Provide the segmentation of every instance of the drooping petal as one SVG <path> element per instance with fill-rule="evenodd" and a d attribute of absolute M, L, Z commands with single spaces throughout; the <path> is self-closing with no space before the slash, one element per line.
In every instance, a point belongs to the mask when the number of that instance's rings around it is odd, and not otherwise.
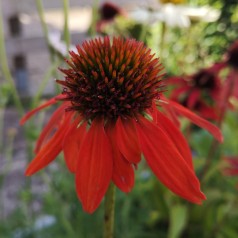
<path fill-rule="evenodd" d="M 76 175 L 76 188 L 77 194 L 82 203 L 84 210 L 90 213 L 94 212 L 99 205 L 102 199 L 106 192 L 112 177 L 113 162 L 112 161 L 112 149 L 110 145 L 109 140 L 105 132 L 104 127 L 104 120 L 97 120 L 95 119 L 92 124 L 89 130 L 85 136 L 82 142 L 80 147 Z"/>
<path fill-rule="evenodd" d="M 200 127 L 205 129 L 211 133 L 219 142 L 221 142 L 223 141 L 223 137 L 220 130 L 214 125 L 211 123 L 195 114 L 181 105 L 175 102 L 168 100 L 166 101 L 170 103 L 168 104 L 178 113 L 184 116 Z"/>
<path fill-rule="evenodd" d="M 183 86 L 179 88 L 173 90 L 170 96 L 170 98 L 176 101 L 178 101 L 181 94 L 186 93 L 184 92 L 188 92 L 189 88 L 190 90 L 189 86 L 185 85 L 187 86 Z"/>
<path fill-rule="evenodd" d="M 166 117 L 160 112 L 156 109 L 155 108 L 156 118 L 156 123 L 170 138 L 178 150 L 181 155 L 186 161 L 192 170 L 193 169 L 192 156 L 190 149 L 184 136 L 183 135 L 175 125 Z"/>
<path fill-rule="evenodd" d="M 27 113 L 26 114 L 20 121 L 20 125 L 22 125 L 32 116 L 39 111 L 51 105 L 56 103 L 57 101 L 57 99 L 62 99 L 64 97 L 61 93 L 60 95 L 56 95 L 58 96 L 52 98 L 38 107 Z"/>
<path fill-rule="evenodd" d="M 237 176 L 238 174 L 238 157 L 236 156 L 227 156 L 223 158 L 224 160 L 227 164 L 227 165 L 223 170 L 224 175 L 229 176 Z"/>
<path fill-rule="evenodd" d="M 162 107 L 164 110 L 164 112 L 169 119 L 179 128 L 180 128 L 180 122 L 177 116 L 177 115 L 173 109 L 172 111 L 172 109 L 168 103 L 167 102 L 166 100 L 165 102 L 163 98 L 162 104 L 161 102 Z"/>
<path fill-rule="evenodd" d="M 127 193 L 128 192 L 130 192 L 134 185 L 134 170 L 132 164 L 129 163 L 122 155 L 118 150 L 113 150 L 113 174 L 112 179 L 113 181 L 120 190 Z"/>
<path fill-rule="evenodd" d="M 53 113 L 49 121 L 42 131 L 37 141 L 35 149 L 35 153 L 38 153 L 42 146 L 43 145 L 51 138 L 48 137 L 52 137 L 52 131 L 58 127 L 63 115 L 66 108 L 68 104 L 66 103 L 64 103 Z"/>
<path fill-rule="evenodd" d="M 72 114 L 71 112 L 69 113 L 65 113 L 65 118 L 63 118 L 63 120 L 62 124 L 54 135 L 42 148 L 28 166 L 28 167 L 25 172 L 26 175 L 29 176 L 35 173 L 41 169 L 45 167 L 56 158 L 61 151 L 62 149 L 62 143 L 61 143 L 64 137 L 67 130 L 68 124 L 71 118 Z"/>
<path fill-rule="evenodd" d="M 216 110 L 217 109 L 212 106 L 209 106 L 204 103 L 201 103 L 199 110 L 200 115 L 205 118 L 208 118 L 212 120 L 217 120 L 218 118 L 218 114 Z"/>
<path fill-rule="evenodd" d="M 115 127 L 115 137 L 117 145 L 120 151 L 127 160 L 131 163 L 137 163 L 140 161 L 141 157 L 141 150 L 139 146 L 136 129 L 134 125 L 130 119 L 121 119 L 120 116 L 117 120 Z"/>
<path fill-rule="evenodd" d="M 192 202 L 200 204 L 201 201 L 205 199 L 205 195 L 200 191 L 200 185 L 198 180 L 193 170 L 189 166 L 185 159 L 182 158 L 175 145 L 162 129 L 157 126 L 143 117 L 140 117 L 138 123 L 135 123 L 138 132 L 140 144 L 142 149 L 142 151 L 148 164 L 151 168 L 160 181 L 172 191 L 182 197 Z"/>
<path fill-rule="evenodd" d="M 194 89 L 189 96 L 187 100 L 187 107 L 193 109 L 198 101 L 201 95 L 201 91 L 198 89 Z"/>
<path fill-rule="evenodd" d="M 106 132 L 110 140 L 111 146 L 112 144 L 113 160 L 113 168 L 112 179 L 115 184 L 118 188 L 124 192 L 130 192 L 134 185 L 134 170 L 132 164 L 127 161 L 119 150 L 115 139 L 116 138 L 115 134 L 115 130 L 112 129 L 113 126 L 108 126 L 107 130 Z"/>
<path fill-rule="evenodd" d="M 80 123 L 82 119 L 78 116 L 72 124 L 67 131 L 62 144 L 63 148 L 64 158 L 66 162 L 66 164 L 69 170 L 73 173 L 77 172 L 76 171 L 76 168 L 79 151 L 80 145 L 86 133 L 86 129 L 87 123 L 85 122 L 81 125 L 79 127 L 79 123 Z"/>
<path fill-rule="evenodd" d="M 168 80 L 168 84 L 172 85 L 175 84 L 179 84 L 184 86 L 188 85 L 187 84 L 183 77 L 178 77 L 174 76 L 176 77 L 169 77 Z"/>

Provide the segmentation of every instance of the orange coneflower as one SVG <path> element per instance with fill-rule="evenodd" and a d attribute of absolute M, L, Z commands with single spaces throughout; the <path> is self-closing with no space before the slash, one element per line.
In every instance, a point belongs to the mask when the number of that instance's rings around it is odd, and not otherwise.
<path fill-rule="evenodd" d="M 164 115 L 158 110 L 156 104 L 163 107 L 167 111 L 171 108 L 181 113 L 212 132 L 220 141 L 222 137 L 217 128 L 176 103 L 166 100 L 162 95 L 164 88 L 161 71 L 162 67 L 159 61 L 143 43 L 129 39 L 115 38 L 111 41 L 106 37 L 84 42 L 81 46 L 77 46 L 78 53 L 70 52 L 71 59 L 67 61 L 70 69 L 60 69 L 65 75 L 65 80 L 57 80 L 63 87 L 63 92 L 38 108 L 28 113 L 21 121 L 22 124 L 31 116 L 38 111 L 57 102 L 62 104 L 54 113 L 38 139 L 36 147 L 36 156 L 26 170 L 26 175 L 31 175 L 43 168 L 56 158 L 59 153 L 63 151 L 66 163 L 70 171 L 75 174 L 76 191 L 85 211 L 92 213 L 99 205 L 106 192 L 111 181 L 124 192 L 129 192 L 134 184 L 134 170 L 141 159 L 141 154 L 143 154 L 148 164 L 160 181 L 172 191 L 182 197 L 192 202 L 200 204 L 205 197 L 200 188 L 200 184 L 193 169 L 192 158 L 187 142 L 176 126 Z"/>

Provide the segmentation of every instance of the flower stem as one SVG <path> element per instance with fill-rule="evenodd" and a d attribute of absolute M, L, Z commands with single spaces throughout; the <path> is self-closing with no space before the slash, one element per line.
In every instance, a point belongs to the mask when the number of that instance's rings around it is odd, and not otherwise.
<path fill-rule="evenodd" d="M 113 183 L 112 182 L 109 186 L 108 190 L 105 197 L 105 205 L 104 222 L 104 238 L 113 238 L 114 222 L 114 217 L 115 199 L 115 187 Z"/>
<path fill-rule="evenodd" d="M 22 104 L 16 88 L 15 83 L 10 71 L 8 64 L 7 56 L 6 51 L 4 36 L 3 20 L 2 9 L 2 5 L 0 0 L 0 59 L 2 71 L 3 77 L 4 75 L 6 82 L 12 87 L 10 87 L 14 102 L 17 109 L 20 115 L 23 115 L 24 113 L 23 105 Z"/>
<path fill-rule="evenodd" d="M 45 38 L 48 49 L 50 56 L 52 62 L 53 62 L 55 54 L 54 50 L 51 46 L 50 41 L 48 28 L 45 20 L 43 4 L 42 5 L 42 0 L 35 0 L 36 5 L 39 18 L 40 18 L 40 22 L 43 30 L 44 38 Z"/>
<path fill-rule="evenodd" d="M 163 50 L 164 50 L 165 37 L 167 29 L 166 23 L 164 22 L 162 22 L 161 25 L 161 36 L 159 50 L 160 48 L 160 55 L 163 60 L 163 52 L 164 54 Z"/>
<path fill-rule="evenodd" d="M 42 95 L 44 90 L 46 87 L 49 80 L 53 75 L 55 71 L 56 70 L 58 65 L 59 65 L 60 61 L 61 60 L 57 59 L 53 62 L 52 63 L 49 68 L 46 72 L 41 82 L 41 83 L 38 88 L 37 92 L 35 94 L 34 98 L 32 100 L 31 108 L 35 108 L 37 106 Z"/>
<path fill-rule="evenodd" d="M 99 4 L 99 0 L 95 0 L 93 1 L 92 10 L 92 21 L 91 26 L 89 30 L 89 34 L 91 37 L 95 37 L 97 33 L 96 27 L 97 21 L 99 18 L 98 14 Z"/>
<path fill-rule="evenodd" d="M 64 16 L 64 31 L 63 35 L 67 48 L 67 52 L 69 51 L 70 45 L 70 38 L 69 23 L 69 1 L 67 0 L 63 0 L 63 4 Z"/>

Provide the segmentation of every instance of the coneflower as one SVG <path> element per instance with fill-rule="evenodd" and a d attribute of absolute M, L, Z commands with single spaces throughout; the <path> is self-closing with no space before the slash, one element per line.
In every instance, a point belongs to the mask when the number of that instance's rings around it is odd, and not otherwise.
<path fill-rule="evenodd" d="M 92 213 L 98 207 L 108 188 L 111 181 L 123 192 L 130 192 L 134 185 L 134 170 L 140 161 L 143 154 L 149 166 L 160 181 L 172 191 L 182 197 L 192 202 L 200 204 L 205 197 L 200 188 L 200 184 L 194 172 L 191 153 L 185 139 L 177 127 L 162 113 L 158 110 L 156 104 L 168 111 L 168 107 L 177 111 L 188 117 L 209 130 L 221 141 L 222 137 L 217 128 L 176 103 L 170 102 L 163 97 L 164 84 L 162 78 L 162 67 L 159 61 L 143 43 L 129 39 L 113 38 L 112 42 L 107 37 L 84 42 L 81 46 L 77 46 L 78 53 L 70 52 L 71 57 L 67 62 L 70 68 L 61 70 L 65 75 L 65 80 L 56 80 L 63 88 L 63 92 L 59 95 L 27 114 L 20 123 L 23 123 L 36 112 L 48 106 L 60 102 L 60 106 L 53 114 L 48 123 L 43 130 L 37 142 L 36 149 L 36 156 L 26 170 L 26 175 L 31 175 L 43 168 L 56 158 L 59 153 L 63 151 L 65 160 L 69 170 L 75 174 L 76 190 L 79 198 L 85 211 Z"/>

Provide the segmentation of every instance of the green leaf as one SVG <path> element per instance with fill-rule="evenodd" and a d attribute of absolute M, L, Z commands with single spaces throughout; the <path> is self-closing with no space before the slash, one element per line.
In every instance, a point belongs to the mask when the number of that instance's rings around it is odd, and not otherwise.
<path fill-rule="evenodd" d="M 178 238 L 182 232 L 185 227 L 187 223 L 188 214 L 187 211 L 187 207 L 182 205 L 177 205 L 170 208 L 170 223 L 168 235 L 168 238 Z"/>
<path fill-rule="evenodd" d="M 223 235 L 224 233 L 224 237 L 235 238 L 237 238 L 237 229 L 234 228 L 236 227 L 226 227 L 223 229 L 222 230 Z"/>

